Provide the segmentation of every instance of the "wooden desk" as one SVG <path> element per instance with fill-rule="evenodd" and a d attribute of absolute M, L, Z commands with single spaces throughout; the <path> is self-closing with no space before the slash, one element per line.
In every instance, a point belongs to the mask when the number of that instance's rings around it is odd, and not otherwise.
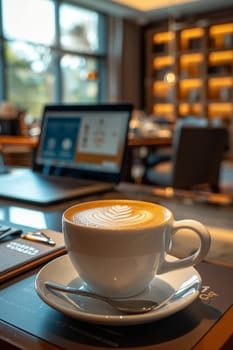
<path fill-rule="evenodd" d="M 31 167 L 32 165 L 34 150 L 36 146 L 38 141 L 38 137 L 16 136 L 12 136 L 0 135 L 0 151 L 2 154 L 4 159 L 4 163 L 8 166 L 22 166 Z"/>
<path fill-rule="evenodd" d="M 154 147 L 171 146 L 172 144 L 172 137 L 144 137 L 132 136 L 134 137 L 129 137 L 128 142 L 128 146 L 131 147 L 144 147 L 142 146 L 149 147 Z"/>
<path fill-rule="evenodd" d="M 128 146 L 133 147 L 137 147 L 144 146 L 148 147 L 152 146 L 170 146 L 172 143 L 172 138 L 170 137 L 149 138 L 135 137 L 130 137 L 128 141 Z M 0 144 L 1 146 L 10 145 L 15 145 L 28 146 L 33 148 L 37 147 L 38 137 L 16 136 L 12 136 L 0 135 Z"/>
<path fill-rule="evenodd" d="M 139 147 L 144 146 L 148 147 L 159 146 L 170 146 L 172 143 L 172 137 L 159 137 L 149 138 L 137 137 L 133 136 L 135 137 L 129 137 L 128 144 L 128 146 L 133 147 Z M 0 146 L 13 145 L 28 146 L 34 148 L 37 146 L 38 141 L 38 137 L 16 136 L 14 136 L 0 135 Z"/>
<path fill-rule="evenodd" d="M 14 136 L 0 135 L 0 147 L 9 146 L 26 146 L 31 148 L 35 148 L 37 144 L 38 140 L 38 138 L 36 137 L 18 136 Z"/>

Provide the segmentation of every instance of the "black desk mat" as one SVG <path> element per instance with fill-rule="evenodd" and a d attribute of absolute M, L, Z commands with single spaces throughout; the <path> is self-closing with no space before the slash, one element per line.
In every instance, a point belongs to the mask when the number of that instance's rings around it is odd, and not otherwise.
<path fill-rule="evenodd" d="M 38 297 L 34 287 L 35 278 L 35 274 L 29 276 L 14 283 L 5 283 L 0 286 L 0 319 L 14 326 L 61 348 L 70 350 L 89 346 L 97 348 L 130 348 L 130 349 L 150 346 L 154 349 L 172 349 L 187 350 L 192 348 L 213 326 L 232 305 L 233 285 L 233 269 L 226 268 L 205 263 L 201 263 L 196 267 L 203 279 L 203 287 L 200 296 L 191 305 L 175 314 L 161 320 L 147 324 L 121 327 L 117 326 L 103 326 L 90 324 L 73 319 L 55 310 L 48 306 Z"/>

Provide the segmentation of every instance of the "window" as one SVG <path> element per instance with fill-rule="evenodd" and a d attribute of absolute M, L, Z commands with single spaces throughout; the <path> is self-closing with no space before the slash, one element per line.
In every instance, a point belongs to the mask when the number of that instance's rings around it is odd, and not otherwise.
<path fill-rule="evenodd" d="M 91 58 L 79 57 L 72 55 L 67 54 L 62 57 L 61 61 L 62 81 L 64 89 L 63 96 L 63 102 L 70 102 L 81 101 L 96 102 L 98 99 L 98 80 L 98 63 L 96 59 Z"/>
<path fill-rule="evenodd" d="M 41 117 L 42 110 L 44 103 L 62 102 L 73 103 L 86 102 L 95 103 L 105 98 L 101 94 L 103 81 L 106 53 L 104 34 L 105 19 L 103 15 L 91 10 L 82 8 L 64 1 L 52 0 L 0 0 L 1 7 L 0 12 L 2 23 L 0 35 L 0 71 L 4 72 L 3 77 L 0 82 L 0 100 L 6 99 L 24 108 L 33 119 Z"/>
<path fill-rule="evenodd" d="M 98 33 L 98 25 L 99 17 L 96 12 L 92 12 L 66 4 L 60 5 L 60 37 L 61 45 L 64 49 L 73 50 L 77 50 L 87 52 L 98 52 L 100 48 L 100 45 Z"/>

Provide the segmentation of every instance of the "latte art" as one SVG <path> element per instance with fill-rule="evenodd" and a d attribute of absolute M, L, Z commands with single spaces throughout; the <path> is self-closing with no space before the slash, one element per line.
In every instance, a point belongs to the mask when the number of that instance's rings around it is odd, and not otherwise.
<path fill-rule="evenodd" d="M 106 206 L 95 208 L 87 209 L 74 214 L 72 220 L 76 223 L 81 224 L 86 226 L 99 227 L 117 228 L 128 227 L 136 227 L 143 223 L 150 222 L 153 218 L 153 213 L 147 210 L 142 208 L 132 207 L 128 205 L 114 205 L 112 206 Z"/>
<path fill-rule="evenodd" d="M 159 205 L 153 203 L 133 200 L 122 199 L 118 199 L 114 200 L 103 200 L 86 202 L 78 204 L 68 209 L 64 214 L 64 219 L 76 225 L 92 229 L 102 229 L 112 231 L 142 229 L 152 228 L 156 225 L 160 225 L 172 218 L 171 212 L 167 209 Z"/>

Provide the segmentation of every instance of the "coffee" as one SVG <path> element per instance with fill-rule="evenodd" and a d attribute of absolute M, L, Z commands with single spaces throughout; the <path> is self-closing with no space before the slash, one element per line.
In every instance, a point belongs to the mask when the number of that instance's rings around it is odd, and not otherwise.
<path fill-rule="evenodd" d="M 84 287 L 100 294 L 112 297 L 129 297 L 141 293 L 153 279 L 155 275 L 194 265 L 198 262 L 207 254 L 210 244 L 210 237 L 207 229 L 199 221 L 189 220 L 174 221 L 173 213 L 167 208 L 157 204 L 141 201 L 114 199 L 116 200 L 100 200 L 78 204 L 66 210 L 63 215 L 62 222 L 66 247 L 71 261 L 77 271 L 78 277 L 82 279 Z M 183 231 L 190 228 L 199 238 L 199 249 L 183 259 L 177 259 L 170 261 L 167 257 L 172 242 L 172 238 L 179 229 Z"/>
<path fill-rule="evenodd" d="M 121 230 L 122 228 L 127 229 L 135 229 L 142 226 L 147 227 L 154 226 L 158 222 L 160 223 L 166 221 L 170 214 L 166 209 L 156 205 L 145 202 L 129 201 L 125 200 L 117 201 L 99 201 L 97 207 L 95 203 L 90 202 L 88 203 L 79 205 L 78 211 L 71 213 L 69 219 L 76 224 L 95 228 Z"/>

